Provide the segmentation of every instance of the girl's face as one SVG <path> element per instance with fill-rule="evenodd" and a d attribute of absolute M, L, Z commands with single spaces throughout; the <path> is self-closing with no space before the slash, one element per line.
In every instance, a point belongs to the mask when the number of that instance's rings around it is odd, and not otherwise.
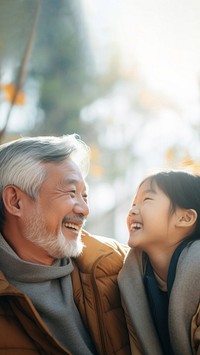
<path fill-rule="evenodd" d="M 139 188 L 135 197 L 131 208 L 127 217 L 127 221 L 128 229 L 130 234 L 128 243 L 130 247 L 134 248 L 137 247 L 147 252 L 156 247 L 162 248 L 167 246 L 171 247 L 177 239 L 175 235 L 176 233 L 176 222 L 181 213 L 181 209 L 177 208 L 175 212 L 171 212 L 171 204 L 169 198 L 156 185 L 152 188 L 148 180 L 146 180 Z"/>

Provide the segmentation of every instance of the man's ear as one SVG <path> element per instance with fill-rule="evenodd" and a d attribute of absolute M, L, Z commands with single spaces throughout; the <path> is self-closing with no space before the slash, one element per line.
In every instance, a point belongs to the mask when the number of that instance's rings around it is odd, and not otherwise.
<path fill-rule="evenodd" d="M 11 214 L 16 216 L 20 216 L 21 214 L 21 208 L 22 204 L 21 202 L 22 196 L 22 192 L 20 189 L 13 185 L 9 185 L 5 187 L 2 193 L 2 197 L 5 208 L 6 211 Z"/>
<path fill-rule="evenodd" d="M 192 209 L 186 209 L 181 211 L 181 214 L 178 218 L 176 224 L 177 227 L 190 227 L 194 225 L 196 221 L 198 216 L 196 210 Z"/>

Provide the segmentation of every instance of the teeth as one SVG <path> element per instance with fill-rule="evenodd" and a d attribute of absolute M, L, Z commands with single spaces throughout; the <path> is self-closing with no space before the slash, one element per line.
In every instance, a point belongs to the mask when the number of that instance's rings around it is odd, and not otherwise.
<path fill-rule="evenodd" d="M 78 231 L 79 231 L 80 227 L 78 225 L 71 223 L 66 223 L 65 226 L 66 227 L 72 228 Z"/>
<path fill-rule="evenodd" d="M 142 228 L 142 224 L 140 223 L 135 223 L 131 224 L 131 230 L 136 229 L 141 229 Z"/>

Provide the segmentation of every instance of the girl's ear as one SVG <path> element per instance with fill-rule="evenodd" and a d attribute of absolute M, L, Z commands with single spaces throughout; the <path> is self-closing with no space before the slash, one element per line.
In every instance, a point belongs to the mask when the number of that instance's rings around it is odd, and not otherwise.
<path fill-rule="evenodd" d="M 192 209 L 186 209 L 181 211 L 181 215 L 178 217 L 176 225 L 178 227 L 190 227 L 194 225 L 197 220 L 198 215 L 197 214 L 196 210 Z"/>
<path fill-rule="evenodd" d="M 5 208 L 6 211 L 11 214 L 17 216 L 21 215 L 21 210 L 22 202 L 21 204 L 22 198 L 22 192 L 20 189 L 13 185 L 9 185 L 5 187 L 2 193 L 2 197 Z"/>

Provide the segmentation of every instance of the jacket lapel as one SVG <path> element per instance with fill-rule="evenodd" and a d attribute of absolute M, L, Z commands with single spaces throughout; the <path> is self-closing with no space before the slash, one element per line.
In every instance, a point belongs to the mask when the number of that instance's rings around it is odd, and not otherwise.
<path fill-rule="evenodd" d="M 132 249 L 129 253 L 127 257 L 124 265 L 122 269 L 119 274 L 118 281 L 123 303 L 125 304 L 126 311 L 129 316 L 131 323 L 135 329 L 136 336 L 137 336 L 141 345 L 145 355 L 161 355 L 162 351 L 159 344 L 151 315 L 149 310 L 148 303 L 144 287 L 143 280 L 142 253 Z M 130 323 L 129 325 L 130 337 L 131 335 Z"/>

